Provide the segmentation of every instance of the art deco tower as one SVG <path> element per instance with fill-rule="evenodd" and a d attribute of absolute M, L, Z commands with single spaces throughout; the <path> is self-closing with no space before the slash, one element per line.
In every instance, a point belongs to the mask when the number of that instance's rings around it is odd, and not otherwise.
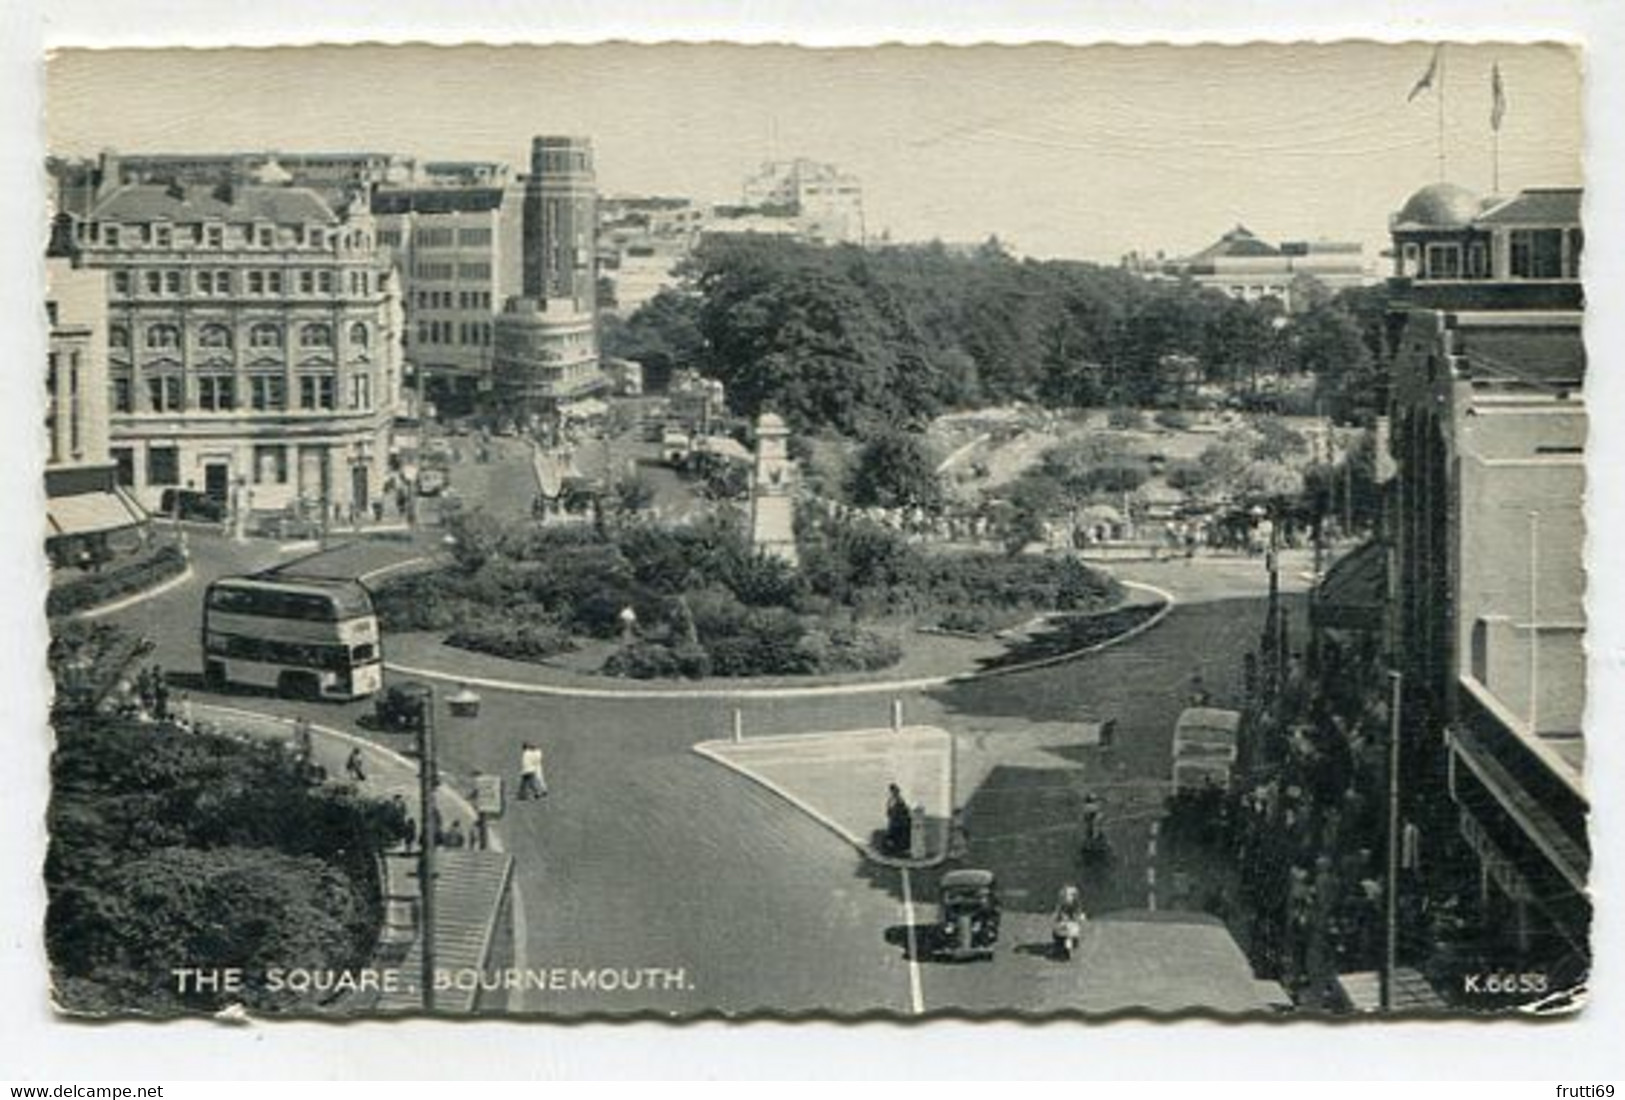
<path fill-rule="evenodd" d="M 538 136 L 532 142 L 530 172 L 526 185 L 523 209 L 523 296 L 541 303 L 545 312 L 552 301 L 565 301 L 572 312 L 593 314 L 596 300 L 595 244 L 596 208 L 596 181 L 590 140 L 582 137 Z"/>

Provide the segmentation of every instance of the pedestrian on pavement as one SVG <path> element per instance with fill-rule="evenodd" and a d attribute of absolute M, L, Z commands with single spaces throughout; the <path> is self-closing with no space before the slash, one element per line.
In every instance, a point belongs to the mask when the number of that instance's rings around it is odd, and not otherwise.
<path fill-rule="evenodd" d="M 348 778 L 356 783 L 360 783 L 366 780 L 363 757 L 361 748 L 358 746 L 353 748 L 347 758 L 345 767 Z"/>
<path fill-rule="evenodd" d="M 1085 844 L 1093 844 L 1097 842 L 1100 836 L 1100 821 L 1102 810 L 1100 798 L 1091 790 L 1085 796 L 1083 804 L 1082 819 Z"/>
<path fill-rule="evenodd" d="M 313 747 L 311 724 L 307 717 L 301 716 L 295 720 L 293 732 L 293 746 L 296 757 L 301 761 L 308 761 L 312 755 Z"/>
<path fill-rule="evenodd" d="M 155 665 L 153 672 L 153 689 L 154 717 L 160 721 L 167 721 L 169 717 L 169 691 L 165 676 L 160 666 Z"/>
<path fill-rule="evenodd" d="M 548 790 L 545 778 L 543 753 L 540 747 L 528 741 L 522 744 L 520 763 L 521 771 L 517 800 L 547 797 Z"/>
<path fill-rule="evenodd" d="M 466 837 L 460 819 L 453 819 L 443 838 L 444 847 L 460 849 L 466 847 Z"/>
<path fill-rule="evenodd" d="M 194 718 L 191 701 L 188 695 L 183 692 L 178 695 L 177 716 L 178 724 L 184 729 L 189 731 L 194 728 Z"/>
<path fill-rule="evenodd" d="M 885 847 L 890 854 L 905 855 L 910 851 L 912 828 L 912 815 L 899 787 L 895 782 L 888 785 L 886 809 L 887 825 L 885 835 Z"/>

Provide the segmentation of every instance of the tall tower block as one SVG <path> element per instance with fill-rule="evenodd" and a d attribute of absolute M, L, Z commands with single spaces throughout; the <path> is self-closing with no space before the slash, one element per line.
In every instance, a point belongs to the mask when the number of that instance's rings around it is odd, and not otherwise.
<path fill-rule="evenodd" d="M 758 419 L 756 460 L 752 488 L 752 544 L 760 552 L 777 557 L 791 565 L 797 564 L 798 558 L 793 526 L 793 500 L 795 465 L 788 455 L 787 443 L 789 432 L 783 420 L 774 413 L 765 413 Z"/>
<path fill-rule="evenodd" d="M 530 173 L 526 183 L 523 207 L 523 252 L 522 295 L 541 304 L 545 312 L 550 301 L 565 301 L 572 312 L 592 314 L 596 306 L 595 236 L 596 226 L 596 179 L 590 140 L 582 137 L 536 136 L 532 142 Z"/>

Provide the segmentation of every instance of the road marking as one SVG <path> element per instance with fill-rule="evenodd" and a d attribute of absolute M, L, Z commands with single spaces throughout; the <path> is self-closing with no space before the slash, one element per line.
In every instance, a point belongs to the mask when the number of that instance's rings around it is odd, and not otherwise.
<path fill-rule="evenodd" d="M 434 555 L 428 556 L 418 556 L 394 563 L 378 567 L 363 573 L 356 579 L 363 583 L 370 583 L 385 575 L 436 560 Z"/>
<path fill-rule="evenodd" d="M 911 1010 L 916 1015 L 923 1013 L 924 1008 L 917 940 L 915 929 L 915 917 L 909 872 L 905 867 L 902 872 L 903 910 L 907 939 Z"/>

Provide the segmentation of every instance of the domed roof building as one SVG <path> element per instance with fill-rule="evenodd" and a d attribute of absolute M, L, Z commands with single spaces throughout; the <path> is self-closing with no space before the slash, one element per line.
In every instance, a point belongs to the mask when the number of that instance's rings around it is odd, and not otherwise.
<path fill-rule="evenodd" d="M 1440 182 L 1425 186 L 1413 194 L 1394 217 L 1391 225 L 1392 229 L 1460 229 L 1470 224 L 1483 209 L 1483 202 L 1471 191 L 1454 183 Z"/>

